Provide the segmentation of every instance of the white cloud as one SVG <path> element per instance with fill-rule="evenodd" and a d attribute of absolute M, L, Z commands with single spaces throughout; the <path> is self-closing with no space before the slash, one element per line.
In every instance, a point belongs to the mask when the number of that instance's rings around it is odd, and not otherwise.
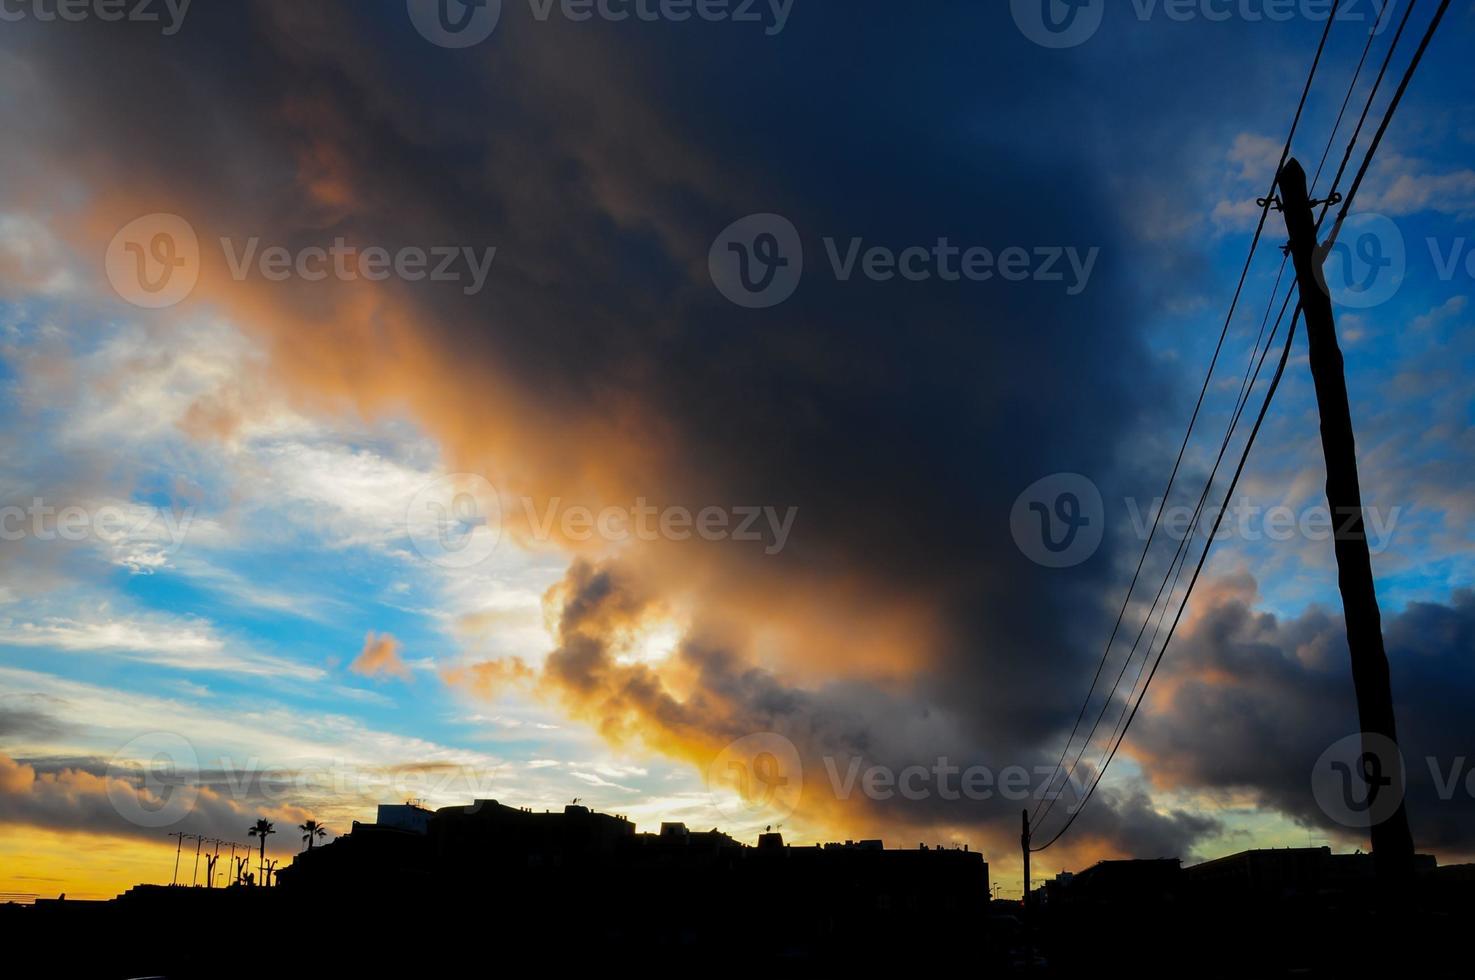
<path fill-rule="evenodd" d="M 0 212 L 0 288 L 8 292 L 26 292 L 51 297 L 68 294 L 78 288 L 78 278 L 69 265 L 66 249 L 41 222 L 28 214 Z"/>
<path fill-rule="evenodd" d="M 1416 331 L 1425 331 L 1458 318 L 1463 314 L 1467 304 L 1467 297 L 1460 295 L 1451 297 L 1439 306 L 1413 319 L 1410 324 L 1410 329 Z"/>
<path fill-rule="evenodd" d="M 1424 161 L 1396 155 L 1390 155 L 1380 160 L 1375 172 L 1377 178 L 1369 182 L 1367 197 L 1359 202 L 1360 209 L 1395 217 L 1429 211 L 1465 218 L 1475 214 L 1475 171 L 1468 168 L 1443 172 L 1433 172 L 1432 165 Z"/>
<path fill-rule="evenodd" d="M 1240 180 L 1269 186 L 1269 177 L 1275 174 L 1284 144 L 1268 137 L 1248 132 L 1237 134 L 1226 158 L 1239 169 L 1234 175 Z"/>
<path fill-rule="evenodd" d="M 1256 202 L 1266 191 L 1279 163 L 1283 145 L 1268 137 L 1250 133 L 1240 133 L 1235 138 L 1225 158 L 1229 165 L 1221 183 L 1230 189 L 1232 196 L 1218 200 L 1212 209 L 1209 219 L 1214 231 L 1221 234 L 1249 230 L 1256 226 L 1262 209 Z"/>
<path fill-rule="evenodd" d="M 36 621 L 0 620 L 0 644 L 75 653 L 116 654 L 131 660 L 182 670 L 227 672 L 240 675 L 294 677 L 311 680 L 326 676 L 321 669 L 279 658 L 235 650 L 215 630 L 209 622 L 194 617 L 138 616 L 115 616 L 101 608 L 81 618 L 52 617 Z"/>

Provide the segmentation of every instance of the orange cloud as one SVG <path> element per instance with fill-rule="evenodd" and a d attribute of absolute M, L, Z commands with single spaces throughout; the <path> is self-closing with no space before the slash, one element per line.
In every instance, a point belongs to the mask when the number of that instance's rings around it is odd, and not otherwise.
<path fill-rule="evenodd" d="M 536 677 L 536 672 L 519 658 L 512 657 L 503 659 L 484 661 L 448 669 L 442 672 L 442 679 L 447 685 L 465 690 L 477 697 L 490 700 L 495 698 L 517 684 L 530 681 Z"/>
<path fill-rule="evenodd" d="M 362 650 L 349 667 L 351 671 L 369 677 L 384 675 L 391 675 L 408 681 L 411 676 L 409 668 L 403 661 L 399 653 L 400 645 L 397 639 L 388 633 L 377 635 L 371 630 L 366 636 Z"/>

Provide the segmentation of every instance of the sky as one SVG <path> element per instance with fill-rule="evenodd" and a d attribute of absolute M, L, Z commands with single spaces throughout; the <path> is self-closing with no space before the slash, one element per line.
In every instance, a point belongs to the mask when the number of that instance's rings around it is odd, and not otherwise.
<path fill-rule="evenodd" d="M 452 31 L 432 1 L 281 3 L 80 5 L 0 3 L 0 724 L 0 893 L 101 897 L 175 876 L 176 832 L 242 845 L 258 816 L 274 821 L 267 855 L 289 862 L 309 818 L 342 835 L 384 803 L 460 804 L 478 798 L 553 810 L 575 799 L 653 830 L 669 819 L 751 840 L 771 825 L 795 843 L 857 838 L 981 849 L 1005 895 L 1019 887 L 1019 811 L 1036 807 L 1078 715 L 1106 720 L 1078 775 L 1089 781 L 1123 701 L 1081 703 L 1134 573 L 1228 309 L 1326 19 L 1327 3 L 1089 4 L 1053 33 L 1038 0 L 729 4 L 450 2 Z M 1468 706 L 1475 694 L 1472 572 L 1475 218 L 1475 4 L 1456 0 L 1390 125 L 1327 269 L 1347 371 L 1416 843 L 1448 864 L 1475 856 Z M 1325 506 L 1316 402 L 1300 332 L 1218 541 L 1119 755 L 1068 833 L 1034 861 L 1037 875 L 1122 855 L 1200 860 L 1257 846 L 1368 846 L 1314 785 L 1313 772 L 1358 728 Z M 1210 470 L 1258 343 L 1286 294 L 1282 215 L 1270 212 L 1122 635 L 1135 637 Z M 1403 11 L 1342 3 L 1291 146 L 1325 196 Z M 1344 193 L 1436 3 L 1416 2 L 1343 181 Z M 1232 465 L 1280 355 L 1285 318 L 1231 445 Z M 1113 647 L 1104 677 L 1138 677 L 1126 642 Z M 1038 830 L 1053 835 L 1073 802 L 1068 791 Z M 201 880 L 185 844 L 179 877 Z"/>

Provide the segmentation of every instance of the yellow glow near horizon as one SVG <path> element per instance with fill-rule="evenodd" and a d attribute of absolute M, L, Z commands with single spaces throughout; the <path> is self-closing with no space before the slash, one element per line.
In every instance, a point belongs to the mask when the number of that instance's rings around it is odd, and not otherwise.
<path fill-rule="evenodd" d="M 182 849 L 166 838 L 158 843 L 129 837 L 80 832 L 64 832 L 26 826 L 0 825 L 0 891 L 53 899 L 64 892 L 68 899 L 91 900 L 114 898 L 137 884 L 169 884 L 174 874 L 176 850 L 179 850 L 179 883 L 187 885 L 194 879 L 204 887 L 206 866 L 203 856 L 199 859 L 197 880 L 194 843 L 187 840 Z M 216 883 L 218 887 L 227 881 L 228 851 L 224 851 L 217 866 Z M 283 859 L 281 867 L 291 862 Z M 268 857 L 274 856 L 269 846 Z"/>
<path fill-rule="evenodd" d="M 127 837 L 71 832 L 61 832 L 32 827 L 0 826 L 0 891 L 37 895 L 42 898 L 54 898 L 64 892 L 69 899 L 110 899 L 138 883 L 168 884 L 173 873 L 175 846 L 172 842 L 155 843 Z M 193 863 L 193 848 L 186 858 L 181 858 L 181 872 L 187 882 Z"/>

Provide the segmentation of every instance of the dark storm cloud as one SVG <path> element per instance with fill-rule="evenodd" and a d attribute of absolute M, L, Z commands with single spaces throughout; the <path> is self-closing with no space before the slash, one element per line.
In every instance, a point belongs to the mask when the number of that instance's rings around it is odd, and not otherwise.
<path fill-rule="evenodd" d="M 14 708 L 6 706 L 0 708 L 0 738 L 11 740 L 22 739 L 43 739 L 59 733 L 62 727 L 55 718 L 42 712 L 25 708 Z"/>
<path fill-rule="evenodd" d="M 297 834 L 291 829 L 311 815 L 306 809 L 232 795 L 188 773 L 177 780 L 149 780 L 95 759 L 61 760 L 17 760 L 0 752 L 0 825 L 21 825 L 50 831 L 95 833 L 157 841 L 169 830 L 227 839 L 243 838 L 246 830 L 258 816 L 267 816 L 277 823 L 281 842 L 295 841 Z"/>
<path fill-rule="evenodd" d="M 74 726 L 64 721 L 67 705 L 63 700 L 39 693 L 17 693 L 0 691 L 0 751 L 9 746 L 44 743 L 48 740 L 74 732 Z"/>
<path fill-rule="evenodd" d="M 1173 654 L 1177 666 L 1164 672 L 1165 694 L 1156 710 L 1140 714 L 1133 738 L 1154 777 L 1163 784 L 1250 792 L 1266 808 L 1281 811 L 1308 827 L 1355 838 L 1357 834 L 1339 826 L 1316 804 L 1310 777 L 1318 758 L 1336 741 L 1358 731 L 1344 627 L 1339 613 L 1314 608 L 1291 620 L 1256 612 L 1238 595 L 1214 604 Z M 1475 729 L 1470 725 L 1468 707 L 1475 695 L 1475 669 L 1469 654 L 1475 647 L 1475 592 L 1458 592 L 1450 604 L 1417 603 L 1383 621 L 1398 717 L 1399 740 L 1408 776 L 1408 810 L 1416 843 L 1422 849 L 1453 855 L 1475 854 L 1475 796 L 1468 781 L 1475 758 Z"/>

